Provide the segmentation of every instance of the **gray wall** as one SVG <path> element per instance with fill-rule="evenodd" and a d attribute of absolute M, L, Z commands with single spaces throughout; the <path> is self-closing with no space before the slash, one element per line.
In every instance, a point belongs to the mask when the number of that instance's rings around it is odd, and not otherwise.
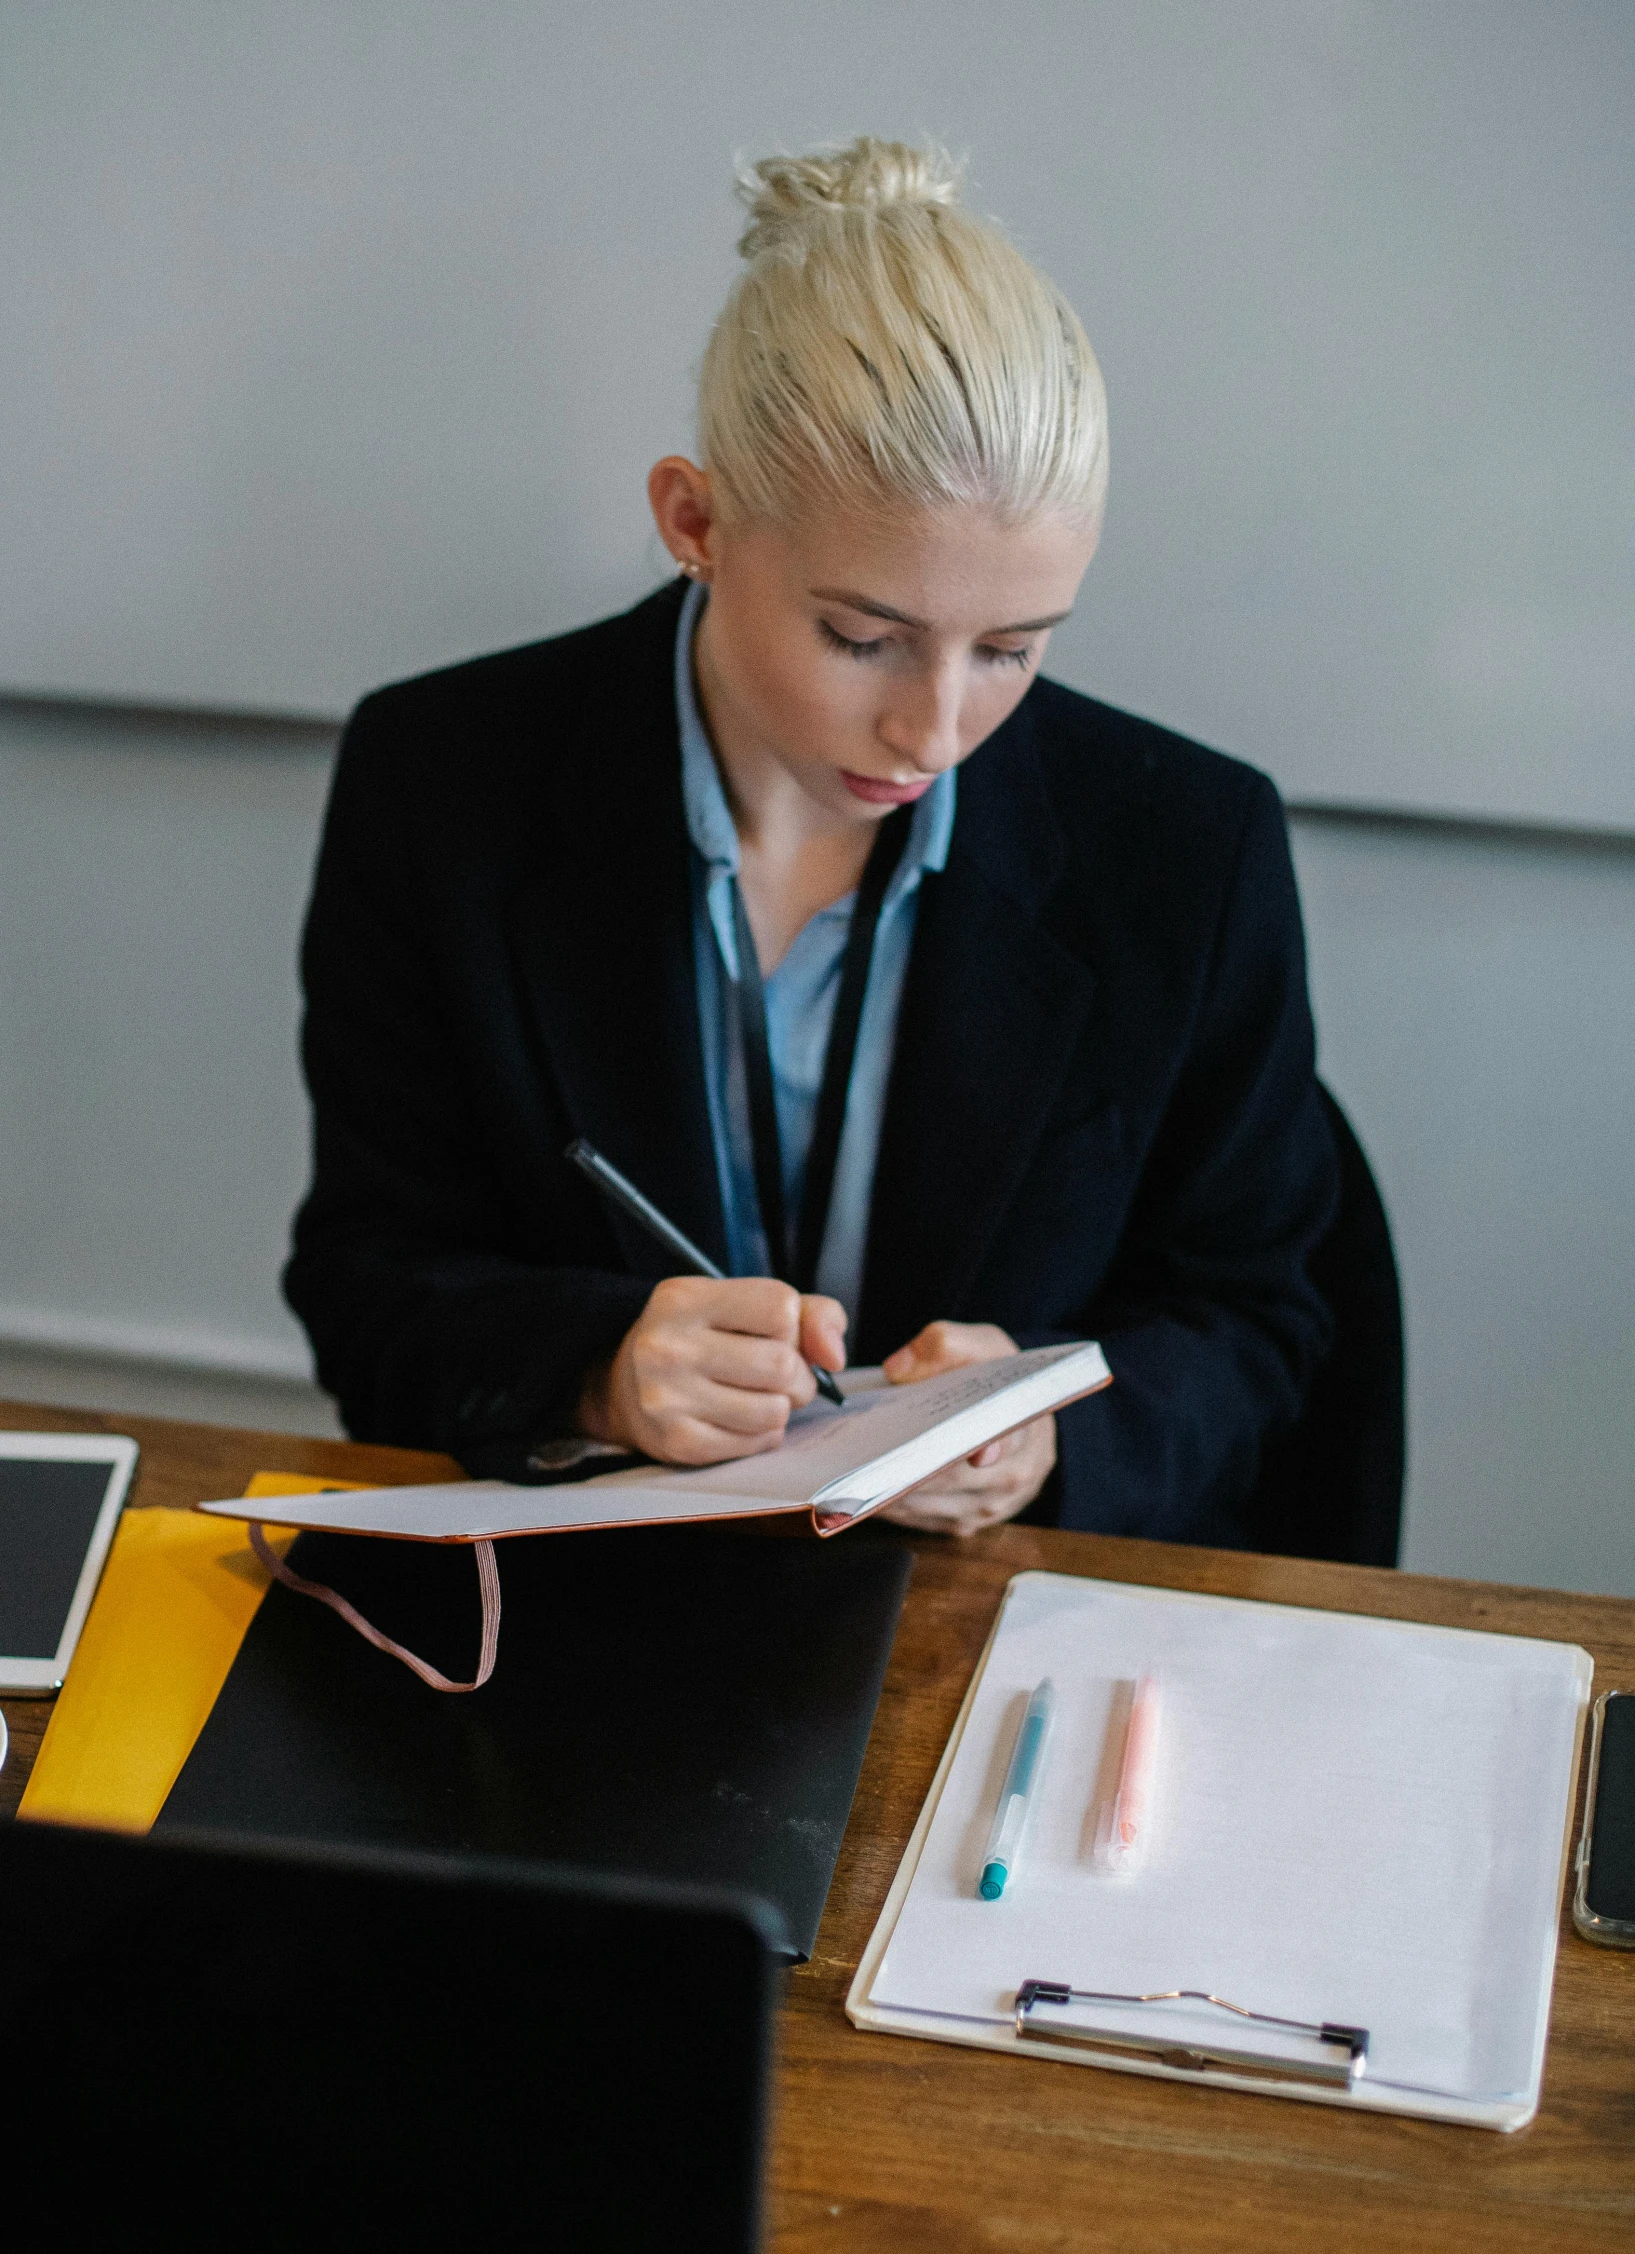
<path fill-rule="evenodd" d="M 0 512 L 19 535 L 0 540 L 0 686 L 339 713 L 375 681 L 612 609 L 652 575 L 640 479 L 654 456 L 689 441 L 689 376 L 734 265 L 731 157 L 868 130 L 940 136 L 969 155 L 974 204 L 999 213 L 1083 312 L 1112 394 L 1114 483 L 1104 565 L 1052 660 L 1065 679 L 1260 759 L 1292 795 L 1635 826 L 1634 319 L 1627 256 L 1635 187 L 1635 30 L 1627 0 L 823 0 L 345 0 L 0 0 Z"/>
<path fill-rule="evenodd" d="M 295 945 L 331 761 L 332 735 L 0 703 L 0 1339 L 262 1373 L 306 1374 L 305 1341 L 277 1298 L 275 1276 L 305 1164 L 306 1115 L 296 1068 Z"/>
<path fill-rule="evenodd" d="M 287 1381 L 305 1367 L 301 1340 L 275 1293 L 284 1233 L 305 1169 L 305 1117 L 294 1064 L 294 946 L 329 769 L 329 737 L 312 730 L 122 719 L 104 712 L 0 705 L 0 1392 L 323 1429 L 325 1408 Z M 1635 1198 L 1629 1161 L 1635 1094 L 1635 845 L 1482 834 L 1375 819 L 1305 819 L 1295 825 L 1325 1068 L 1370 1150 L 1397 1227 L 1410 1333 L 1412 1452 L 1406 1562 L 1423 1569 L 1635 1594 Z M 153 1357 L 169 1368 L 128 1371 L 108 1355 Z"/>
<path fill-rule="evenodd" d="M 1635 842 L 1472 834 L 1392 822 L 1295 820 L 1295 850 L 1308 922 L 1322 1067 L 1364 1139 L 1392 1215 L 1404 1284 L 1410 1384 L 1410 1472 L 1406 1562 L 1424 1570 L 1635 1594 Z"/>

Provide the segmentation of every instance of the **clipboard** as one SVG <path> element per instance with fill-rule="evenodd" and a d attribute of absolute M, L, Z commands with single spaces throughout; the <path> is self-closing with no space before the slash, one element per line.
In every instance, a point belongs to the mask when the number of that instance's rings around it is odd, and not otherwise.
<path fill-rule="evenodd" d="M 1030 1572 L 1012 1579 L 846 2002 L 857 2027 L 1213 2086 L 1513 2131 L 1537 2112 L 1577 1764 L 1593 1669 L 1578 1647 Z M 1166 1731 L 1154 1852 L 1137 1878 L 1094 1873 L 1087 1850 L 1101 1792 L 1117 1761 L 1118 1679 L 1150 1668 L 1166 1680 Z M 1058 1729 L 1041 1786 L 1040 1830 L 1002 1901 L 977 1899 L 980 1847 L 1025 1689 L 1048 1670 L 1057 1688 Z M 1312 1824 L 1301 1840 L 1255 1831 L 1304 1798 Z M 1404 1737 L 1400 1709 L 1428 1699 L 1423 1729 Z M 1341 1766 L 1325 1780 L 1310 1751 L 1327 1743 Z M 1490 1876 L 1467 1881 L 1445 1852 L 1463 1834 L 1465 1870 Z M 1223 1838 L 1223 1808 L 1246 1830 Z M 1235 1896 L 1219 1877 L 1239 1861 Z"/>

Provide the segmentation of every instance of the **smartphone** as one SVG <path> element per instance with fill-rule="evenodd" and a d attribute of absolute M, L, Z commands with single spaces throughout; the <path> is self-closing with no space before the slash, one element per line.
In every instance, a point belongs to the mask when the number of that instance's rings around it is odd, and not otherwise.
<path fill-rule="evenodd" d="M 0 1432 L 0 1691 L 48 1696 L 60 1689 L 98 1583 L 137 1460 L 137 1443 L 123 1436 Z"/>
<path fill-rule="evenodd" d="M 1586 1808 L 1578 1850 L 1574 1922 L 1579 1933 L 1588 1940 L 1613 1946 L 1635 1948 L 1635 1694 L 1609 1691 L 1598 1700 L 1594 1709 Z"/>

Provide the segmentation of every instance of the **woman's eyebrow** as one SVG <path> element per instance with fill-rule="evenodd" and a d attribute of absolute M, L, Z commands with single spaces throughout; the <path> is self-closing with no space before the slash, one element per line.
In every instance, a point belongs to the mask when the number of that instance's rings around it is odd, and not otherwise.
<path fill-rule="evenodd" d="M 831 588 L 814 588 L 808 592 L 814 599 L 834 601 L 862 614 L 922 631 L 928 630 L 928 623 L 857 592 Z M 990 636 L 1042 631 L 1062 622 L 1070 615 L 1069 609 L 1042 618 L 985 629 L 979 640 Z"/>

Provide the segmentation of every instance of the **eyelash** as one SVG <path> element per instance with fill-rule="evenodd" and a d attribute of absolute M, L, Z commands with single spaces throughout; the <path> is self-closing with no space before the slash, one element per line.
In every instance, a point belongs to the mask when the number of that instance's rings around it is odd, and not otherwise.
<path fill-rule="evenodd" d="M 818 622 L 821 635 L 830 647 L 858 661 L 867 660 L 889 645 L 890 637 L 884 636 L 868 641 L 855 640 L 842 635 L 827 621 L 820 618 Z M 977 649 L 986 662 L 999 666 L 1016 666 L 1025 669 L 1034 654 L 1031 645 L 1017 650 L 1000 650 L 979 644 Z"/>
<path fill-rule="evenodd" d="M 872 641 L 859 641 L 843 636 L 825 620 L 820 618 L 818 622 L 821 636 L 833 648 L 855 659 L 867 659 L 884 646 L 888 637 L 882 637 Z"/>

